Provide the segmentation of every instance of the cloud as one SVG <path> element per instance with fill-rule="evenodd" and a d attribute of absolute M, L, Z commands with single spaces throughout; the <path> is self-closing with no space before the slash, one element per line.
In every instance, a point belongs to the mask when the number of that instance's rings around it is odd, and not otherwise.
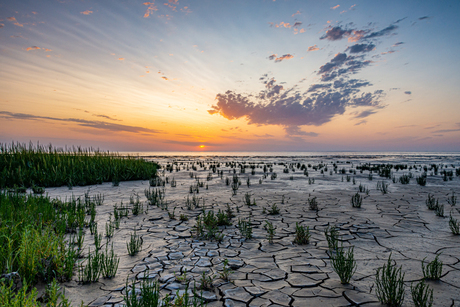
<path fill-rule="evenodd" d="M 262 135 L 254 134 L 255 137 L 262 138 L 273 138 L 274 136 L 275 135 L 268 134 Z"/>
<path fill-rule="evenodd" d="M 85 11 L 80 12 L 80 13 L 85 15 L 89 15 L 93 13 L 93 11 L 87 10 Z"/>
<path fill-rule="evenodd" d="M 404 42 L 398 42 L 393 45 L 391 46 L 394 47 L 404 44 Z"/>
<path fill-rule="evenodd" d="M 115 121 L 121 121 L 123 120 L 116 119 L 107 115 L 99 114 L 92 114 L 92 115 L 97 117 L 104 118 Z"/>
<path fill-rule="evenodd" d="M 160 77 L 162 78 L 162 79 L 167 81 L 169 79 L 165 76 Z"/>
<path fill-rule="evenodd" d="M 4 24 L 0 23 L 0 28 L 3 28 L 4 26 Z"/>
<path fill-rule="evenodd" d="M 331 86 L 331 84 L 329 83 L 327 84 L 312 84 L 308 90 L 306 91 L 309 92 L 313 92 L 323 89 L 332 87 Z"/>
<path fill-rule="evenodd" d="M 349 36 L 352 34 L 352 30 L 345 30 L 340 27 L 341 26 L 335 26 L 337 27 L 333 27 L 326 31 L 326 34 L 319 38 L 322 39 L 326 39 L 332 41 L 339 40 L 345 37 L 345 36 Z"/>
<path fill-rule="evenodd" d="M 423 20 L 431 18 L 428 16 L 422 16 L 424 17 L 419 17 L 418 20 Z"/>
<path fill-rule="evenodd" d="M 443 133 L 456 132 L 460 132 L 460 128 L 456 129 L 450 129 L 440 130 L 432 131 L 432 133 Z"/>
<path fill-rule="evenodd" d="M 330 8 L 334 10 L 340 7 L 340 5 L 336 5 L 336 6 Z"/>
<path fill-rule="evenodd" d="M 298 21 L 294 23 L 293 27 L 298 27 L 302 25 L 302 22 L 298 22 Z"/>
<path fill-rule="evenodd" d="M 275 62 L 280 62 L 284 60 L 292 59 L 294 56 L 290 54 L 286 54 L 282 56 L 275 59 Z"/>
<path fill-rule="evenodd" d="M 291 17 L 295 17 L 293 16 L 297 15 L 302 13 L 298 10 L 297 12 L 291 15 Z"/>
<path fill-rule="evenodd" d="M 284 60 L 292 59 L 294 56 L 290 54 L 286 54 L 282 56 L 278 57 L 277 58 L 277 54 L 273 54 L 268 57 L 269 60 L 275 60 L 276 63 L 280 62 Z"/>
<path fill-rule="evenodd" d="M 316 51 L 319 50 L 319 49 L 316 44 L 307 48 L 309 49 L 307 50 L 308 52 L 312 51 Z"/>
<path fill-rule="evenodd" d="M 34 115 L 21 113 L 15 113 L 4 111 L 0 111 L 0 117 L 3 118 L 13 120 L 45 120 L 61 122 L 66 122 L 75 123 L 79 126 L 86 127 L 103 130 L 115 132 L 146 133 L 159 133 L 162 131 L 137 126 L 133 126 L 111 123 L 100 121 L 95 121 L 73 118 L 60 118 L 41 116 Z"/>
<path fill-rule="evenodd" d="M 408 95 L 411 95 L 412 94 L 411 91 L 405 91 L 404 93 Z"/>
<path fill-rule="evenodd" d="M 121 57 L 117 59 L 120 61 L 124 61 L 126 59 Z"/>
<path fill-rule="evenodd" d="M 376 111 L 374 110 L 365 110 L 363 111 L 358 113 L 353 117 L 356 119 L 360 118 L 364 118 L 376 113 Z"/>
<path fill-rule="evenodd" d="M 142 4 L 148 6 L 148 7 L 144 14 L 144 18 L 148 18 L 154 11 L 158 11 L 157 5 L 156 7 L 154 0 L 153 2 L 145 2 Z"/>
<path fill-rule="evenodd" d="M 375 45 L 371 43 L 367 44 L 356 44 L 352 46 L 347 48 L 346 50 L 349 50 L 350 53 L 354 53 L 369 52 L 375 49 Z"/>
<path fill-rule="evenodd" d="M 319 134 L 314 132 L 306 132 L 302 130 L 297 126 L 288 126 L 284 128 L 287 135 L 292 136 L 304 136 L 315 137 L 319 136 Z"/>
<path fill-rule="evenodd" d="M 266 96 L 256 101 L 251 97 L 229 91 L 216 96 L 217 103 L 208 110 L 209 115 L 218 114 L 230 120 L 246 117 L 248 124 L 265 125 L 279 125 L 285 127 L 307 125 L 312 125 L 319 126 L 331 121 L 334 116 L 341 115 L 345 112 L 348 107 L 365 106 L 379 106 L 379 100 L 383 93 L 377 91 L 373 93 L 358 95 L 359 89 L 354 89 L 344 88 L 327 90 L 316 92 L 312 94 L 295 92 L 292 88 L 279 95 L 268 98 Z"/>
<path fill-rule="evenodd" d="M 356 73 L 363 68 L 367 66 L 372 62 L 368 60 L 363 60 L 363 56 L 348 56 L 344 53 L 337 53 L 333 59 L 329 62 L 321 66 L 317 74 L 321 74 L 321 81 L 326 82 L 330 81 L 340 76 L 345 75 L 352 73 Z"/>
<path fill-rule="evenodd" d="M 6 18 L 8 21 L 12 21 L 14 25 L 21 27 L 23 27 L 23 24 L 20 24 L 15 17 L 8 17 Z"/>
<path fill-rule="evenodd" d="M 377 37 L 379 37 L 390 34 L 399 27 L 395 25 L 391 25 L 379 31 L 373 32 L 363 37 L 362 39 L 369 39 Z"/>
<path fill-rule="evenodd" d="M 33 50 L 37 50 L 42 49 L 40 47 L 36 46 L 32 46 L 30 47 L 29 47 L 25 50 L 28 51 Z"/>

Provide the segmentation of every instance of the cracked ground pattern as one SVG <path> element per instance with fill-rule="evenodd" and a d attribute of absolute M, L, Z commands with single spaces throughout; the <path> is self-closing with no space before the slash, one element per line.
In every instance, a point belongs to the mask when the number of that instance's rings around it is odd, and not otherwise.
<path fill-rule="evenodd" d="M 423 280 L 422 261 L 432 261 L 437 254 L 443 263 L 441 280 L 426 282 L 434 291 L 434 306 L 460 306 L 460 237 L 452 234 L 448 225 L 449 218 L 437 216 L 424 205 L 429 192 L 444 205 L 446 216 L 451 214 L 458 219 L 460 204 L 451 207 L 445 200 L 454 192 L 460 192 L 459 177 L 455 177 L 455 168 L 459 161 L 452 158 L 420 161 L 407 160 L 396 162 L 410 166 L 417 165 L 418 169 L 393 171 L 392 175 L 397 177 L 410 172 L 414 175 L 409 184 L 402 184 L 374 173 L 371 181 L 367 170 L 361 172 L 355 168 L 362 163 L 384 163 L 367 158 L 310 158 L 272 157 L 245 159 L 234 157 L 200 158 L 156 158 L 162 166 L 159 178 L 178 181 L 175 188 L 166 183 L 164 189 L 169 212 L 174 211 L 176 219 L 171 219 L 166 210 L 148 205 L 143 191 L 149 188 L 149 181 L 121 182 L 117 188 L 108 183 L 91 187 L 58 188 L 46 190 L 51 197 L 81 196 L 88 190 L 91 196 L 100 193 L 105 197 L 104 205 L 98 207 L 98 228 L 103 230 L 115 204 L 129 203 L 129 197 L 138 194 L 148 212 L 122 219 L 120 227 L 108 244 L 113 245 L 120 262 L 116 277 L 87 285 L 79 284 L 76 279 L 64 284 L 66 295 L 75 303 L 82 301 L 90 306 L 124 306 L 123 297 L 127 280 L 155 279 L 159 281 L 161 296 L 180 294 L 187 290 L 184 279 L 199 286 L 202 274 L 213 277 L 212 285 L 208 290 L 195 292 L 211 306 L 379 306 L 374 286 L 376 269 L 385 264 L 389 256 L 405 274 L 405 306 L 413 306 L 410 290 L 411 283 Z M 341 244 L 346 247 L 353 246 L 357 269 L 349 284 L 342 285 L 338 276 L 331 268 L 330 253 L 324 233 L 325 228 L 334 225 L 339 229 Z M 192 229 L 203 210 L 203 202 L 205 211 L 231 208 L 236 216 L 232 220 L 232 225 L 219 227 L 224 236 L 222 241 L 198 240 L 192 236 Z M 435 163 L 454 170 L 453 180 L 444 181 L 441 174 L 433 174 L 428 167 L 427 186 L 419 186 L 414 179 L 424 171 L 421 167 Z M 128 256 L 126 242 L 135 227 L 143 239 L 143 250 L 135 256 Z M 190 186 L 196 184 L 196 177 L 207 186 L 199 189 L 200 207 L 189 210 L 186 205 L 187 196 L 191 199 Z M 311 237 L 308 245 L 293 244 L 296 223 L 310 228 Z M 239 218 L 252 221 L 253 239 L 244 239 L 236 226 Z M 361 193 L 363 199 L 362 208 L 353 208 L 349 202 L 361 183 L 370 193 Z M 231 180 L 235 169 L 241 183 L 235 194 L 226 182 L 227 177 Z M 231 271 L 230 282 L 218 278 L 226 258 Z M 269 220 L 275 228 L 273 243 L 269 243 L 263 224 Z M 378 181 L 389 183 L 389 192 L 383 195 L 376 187 Z M 93 238 L 86 230 L 85 250 L 94 249 Z M 254 172 L 249 166 L 241 174 L 237 163 L 244 160 L 247 166 L 255 164 Z M 245 205 L 243 199 L 247 192 L 256 203 L 253 207 Z M 281 209 L 279 214 L 270 216 L 267 212 L 274 203 Z M 307 200 L 315 197 L 319 210 L 310 210 Z M 189 221 L 179 221 L 180 214 L 188 215 Z M 171 173 L 165 169 L 168 164 L 174 166 Z M 299 167 L 305 163 L 308 176 Z M 268 167 L 264 176 L 263 165 L 271 166 L 273 171 Z M 277 177 L 272 180 L 271 174 L 277 172 Z M 210 170 L 214 164 L 217 172 Z M 228 162 L 235 162 L 235 168 Z"/>

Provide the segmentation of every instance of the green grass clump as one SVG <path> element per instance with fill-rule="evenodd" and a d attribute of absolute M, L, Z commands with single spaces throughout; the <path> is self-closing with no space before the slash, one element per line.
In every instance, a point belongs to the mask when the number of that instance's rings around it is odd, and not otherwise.
<path fill-rule="evenodd" d="M 406 174 L 403 174 L 403 175 L 399 177 L 399 182 L 402 184 L 409 184 L 410 182 L 411 176 Z"/>
<path fill-rule="evenodd" d="M 387 264 L 382 267 L 378 268 L 376 274 L 376 293 L 379 300 L 382 304 L 386 304 L 389 306 L 402 306 L 404 299 L 405 292 L 404 291 L 404 278 L 405 274 L 402 271 L 401 267 L 397 268 L 392 263 L 390 254 L 388 259 Z"/>
<path fill-rule="evenodd" d="M 434 260 L 426 265 L 426 267 L 424 263 L 426 258 L 422 261 L 422 268 L 423 274 L 425 279 L 438 280 L 439 280 L 442 274 L 442 270 L 443 262 L 438 259 L 439 255 L 437 255 Z"/>
<path fill-rule="evenodd" d="M 47 147 L 40 145 L 35 146 L 31 143 L 27 145 L 18 143 L 9 145 L 0 143 L 0 188 L 17 187 L 32 187 L 36 185 L 41 187 L 80 186 L 110 182 L 133 180 L 145 180 L 156 176 L 157 164 L 132 156 L 125 157 L 115 153 L 103 152 L 91 149 L 74 148 L 66 150 L 55 148 L 51 145 Z"/>
<path fill-rule="evenodd" d="M 457 195 L 456 197 L 454 192 L 452 192 L 452 195 L 447 198 L 447 201 L 449 205 L 454 206 L 456 205 L 457 199 Z"/>
<path fill-rule="evenodd" d="M 354 247 L 351 247 L 345 252 L 343 245 L 335 250 L 335 254 L 331 255 L 331 265 L 335 272 L 338 274 L 342 284 L 348 284 L 351 278 L 355 272 L 357 267 L 356 260 L 354 260 Z"/>
<path fill-rule="evenodd" d="M 361 208 L 363 198 L 357 191 L 357 193 L 353 195 L 351 199 L 351 203 L 353 208 Z"/>
<path fill-rule="evenodd" d="M 385 181 L 378 181 L 377 184 L 377 190 L 381 191 L 382 194 L 387 194 L 388 192 L 388 190 L 389 184 L 384 182 Z"/>
<path fill-rule="evenodd" d="M 54 278 L 61 280 L 67 280 L 71 278 L 76 256 L 71 240 L 65 241 L 65 233 L 77 232 L 78 222 L 78 214 L 83 211 L 83 221 L 84 215 L 83 204 L 73 201 L 65 203 L 57 200 L 52 200 L 48 197 L 33 195 L 12 194 L 5 192 L 0 192 L 0 274 L 18 272 L 24 281 L 31 285 L 39 281 L 49 282 Z"/>
<path fill-rule="evenodd" d="M 313 197 L 312 199 L 308 198 L 307 202 L 308 200 L 309 209 L 313 211 L 317 211 L 319 210 L 318 206 L 317 197 Z"/>
<path fill-rule="evenodd" d="M 41 307 L 40 303 L 36 301 L 37 295 L 37 289 L 33 288 L 31 291 L 26 283 L 19 291 L 15 291 L 12 285 L 0 284 L 0 306 L 19 307 Z"/>
<path fill-rule="evenodd" d="M 450 216 L 449 222 L 449 226 L 451 230 L 451 232 L 455 235 L 460 235 L 460 222 L 452 216 L 452 213 Z"/>
<path fill-rule="evenodd" d="M 238 224 L 238 228 L 240 232 L 241 235 L 247 239 L 251 239 L 253 230 L 252 228 L 251 221 L 247 221 L 239 219 Z"/>
<path fill-rule="evenodd" d="M 278 206 L 275 204 L 274 204 L 269 208 L 268 213 L 270 215 L 276 215 L 280 214 L 280 210 Z"/>
<path fill-rule="evenodd" d="M 338 248 L 339 229 L 335 226 L 328 226 L 325 230 L 325 234 L 329 249 L 330 250 L 337 250 Z"/>
<path fill-rule="evenodd" d="M 427 181 L 427 177 L 426 173 L 422 174 L 421 176 L 417 176 L 416 179 L 417 184 L 419 184 L 421 186 L 425 186 Z"/>
<path fill-rule="evenodd" d="M 274 244 L 273 243 L 274 236 L 276 232 L 274 227 L 272 223 L 266 220 L 265 223 L 264 228 L 266 229 L 267 233 L 267 238 L 270 244 Z"/>
<path fill-rule="evenodd" d="M 438 204 L 438 200 L 434 198 L 435 197 L 431 194 L 428 194 L 426 201 L 426 205 L 429 210 L 435 210 Z"/>
<path fill-rule="evenodd" d="M 306 229 L 304 226 L 298 224 L 298 222 L 296 222 L 296 226 L 294 243 L 295 243 L 299 245 L 304 245 L 309 243 L 310 237 L 309 227 L 307 225 Z"/>
<path fill-rule="evenodd" d="M 134 256 L 135 255 L 140 251 L 141 251 L 143 243 L 143 238 L 138 235 L 137 234 L 135 229 L 134 232 L 135 233 L 131 233 L 129 242 L 127 242 L 127 247 L 128 253 L 130 256 Z"/>
<path fill-rule="evenodd" d="M 433 303 L 433 289 L 429 289 L 431 288 L 422 280 L 414 286 L 412 283 L 411 288 L 411 293 L 414 304 L 417 307 L 431 307 Z"/>

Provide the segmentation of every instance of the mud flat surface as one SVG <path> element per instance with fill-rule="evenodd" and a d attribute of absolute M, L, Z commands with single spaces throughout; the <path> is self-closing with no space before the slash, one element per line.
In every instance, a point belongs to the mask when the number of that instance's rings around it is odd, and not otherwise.
<path fill-rule="evenodd" d="M 148 181 L 121 182 L 116 188 L 109 183 L 85 187 L 47 189 L 48 196 L 55 198 L 84 197 L 84 193 L 104 195 L 104 204 L 97 207 L 98 232 L 103 233 L 115 205 L 130 204 L 130 197 L 138 198 L 147 212 L 135 216 L 131 214 L 121 219 L 119 228 L 110 240 L 103 239 L 103 244 L 113 245 L 120 262 L 117 274 L 113 279 L 100 278 L 97 283 L 79 284 L 77 273 L 72 281 L 64 284 L 66 295 L 76 305 L 82 301 L 90 306 L 122 306 L 126 282 L 146 278 L 158 279 L 162 297 L 187 288 L 177 277 L 181 276 L 199 286 L 202 273 L 214 277 L 211 289 L 196 292 L 208 302 L 208 306 L 380 306 L 375 293 L 375 270 L 385 264 L 390 254 L 393 260 L 405 273 L 406 292 L 404 306 L 413 306 L 410 290 L 411 283 L 423 279 L 422 261 L 432 261 L 437 254 L 443 263 L 442 276 L 439 281 L 426 281 L 434 291 L 434 306 L 460 306 L 460 236 L 453 235 L 449 227 L 449 214 L 460 220 L 459 205 L 450 206 L 446 199 L 454 192 L 460 194 L 460 178 L 455 175 L 455 169 L 460 167 L 458 156 L 376 158 L 370 157 L 254 157 L 250 158 L 234 157 L 163 157 L 154 159 L 161 164 L 160 178 L 169 182 L 163 187 L 150 187 Z M 349 284 L 343 285 L 331 266 L 329 250 L 324 231 L 327 226 L 338 226 L 340 233 L 340 240 L 346 248 L 353 246 L 357 269 Z M 219 227 L 224 236 L 222 241 L 197 239 L 191 235 L 197 218 L 203 211 L 203 203 L 205 211 L 231 208 L 236 216 L 232 220 L 232 225 Z M 386 163 L 408 165 L 408 169 L 398 170 L 392 169 L 391 178 L 380 177 L 375 171 L 370 181 L 369 170 L 360 171 L 358 167 L 366 163 Z M 164 189 L 168 211 L 148 204 L 144 190 Z M 143 240 L 143 250 L 134 256 L 128 255 L 126 244 L 135 228 Z M 296 223 L 310 228 L 311 242 L 306 245 L 293 244 Z M 444 217 L 438 217 L 425 203 L 429 192 L 444 206 Z M 253 238 L 245 239 L 236 226 L 239 219 L 250 221 L 253 227 Z M 368 194 L 360 193 L 363 197 L 362 208 L 353 208 L 350 201 L 360 184 L 369 190 Z M 94 238 L 86 228 L 84 254 L 94 250 Z M 264 226 L 266 220 L 275 226 L 274 242 L 269 244 Z M 230 282 L 219 279 L 226 258 L 231 269 Z M 417 185 L 415 178 L 425 172 L 427 176 L 427 186 Z M 186 203 L 194 197 L 199 199 L 199 207 L 188 210 Z M 397 180 L 402 174 L 413 174 L 409 184 L 402 184 Z M 235 173 L 241 183 L 235 193 L 230 185 Z M 377 187 L 379 180 L 389 184 L 387 194 L 383 194 Z M 317 199 L 318 211 L 310 210 L 307 199 Z M 197 179 L 204 184 L 196 194 L 190 193 L 190 187 L 197 185 Z M 257 205 L 248 206 L 243 202 L 247 192 Z M 281 210 L 276 216 L 267 213 L 274 204 Z M 453 172 L 452 180 L 441 173 L 445 170 Z M 186 222 L 178 219 L 182 213 L 189 218 Z M 172 178 L 178 183 L 175 187 L 171 187 Z M 175 220 L 168 215 L 174 210 Z M 247 166 L 242 174 L 240 165 Z M 304 172 L 302 165 L 307 169 L 308 177 Z M 437 165 L 437 175 L 432 165 Z M 225 184 L 228 176 L 230 184 Z"/>

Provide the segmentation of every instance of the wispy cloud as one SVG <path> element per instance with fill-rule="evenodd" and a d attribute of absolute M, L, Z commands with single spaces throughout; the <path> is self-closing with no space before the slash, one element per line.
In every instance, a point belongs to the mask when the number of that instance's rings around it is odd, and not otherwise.
<path fill-rule="evenodd" d="M 7 17 L 7 20 L 13 22 L 14 25 L 21 27 L 23 27 L 23 24 L 19 23 L 15 17 Z"/>
<path fill-rule="evenodd" d="M 308 52 L 315 51 L 319 50 L 319 49 L 316 44 L 307 48 L 309 49 L 307 50 Z"/>
<path fill-rule="evenodd" d="M 410 95 L 413 93 L 410 91 L 405 91 L 404 94 Z"/>
<path fill-rule="evenodd" d="M 277 54 L 273 54 L 268 57 L 269 60 L 275 60 L 276 63 L 280 62 L 284 60 L 288 60 L 293 58 L 294 56 L 290 54 L 286 54 L 279 57 L 277 57 Z"/>
<path fill-rule="evenodd" d="M 108 115 L 100 114 L 92 114 L 92 116 L 103 118 L 104 118 L 115 121 L 123 121 L 109 116 Z"/>
<path fill-rule="evenodd" d="M 363 39 L 369 39 L 391 34 L 394 30 L 398 29 L 398 26 L 394 25 L 391 25 L 379 31 L 373 32 L 363 37 Z"/>
<path fill-rule="evenodd" d="M 297 12 L 291 15 L 291 17 L 295 17 L 293 16 L 298 15 L 302 13 L 298 10 Z"/>
<path fill-rule="evenodd" d="M 40 47 L 36 46 L 32 46 L 25 49 L 27 50 L 25 51 L 36 50 L 42 49 Z"/>
<path fill-rule="evenodd" d="M 340 7 L 340 5 L 336 5 L 336 6 L 330 8 L 333 10 L 334 10 Z"/>
<path fill-rule="evenodd" d="M 156 7 L 154 0 L 153 2 L 145 2 L 142 4 L 148 6 L 147 9 L 144 14 L 144 18 L 148 18 L 154 11 L 158 11 L 157 5 Z"/>
<path fill-rule="evenodd" d="M 85 15 L 89 15 L 93 13 L 93 11 L 87 10 L 80 12 L 81 14 Z"/>
<path fill-rule="evenodd" d="M 347 48 L 346 51 L 348 51 L 351 53 L 358 53 L 369 52 L 374 50 L 376 46 L 375 45 L 371 43 L 367 44 L 363 43 L 364 44 L 356 44 Z"/>
<path fill-rule="evenodd" d="M 146 133 L 153 134 L 162 132 L 160 130 L 156 130 L 142 127 L 136 126 L 125 125 L 100 121 L 94 121 L 82 119 L 74 118 L 60 118 L 20 113 L 16 113 L 5 111 L 0 111 L 0 118 L 11 120 L 42 120 L 46 121 L 67 122 L 74 123 L 79 126 L 86 127 L 103 130 L 115 132 Z"/>

